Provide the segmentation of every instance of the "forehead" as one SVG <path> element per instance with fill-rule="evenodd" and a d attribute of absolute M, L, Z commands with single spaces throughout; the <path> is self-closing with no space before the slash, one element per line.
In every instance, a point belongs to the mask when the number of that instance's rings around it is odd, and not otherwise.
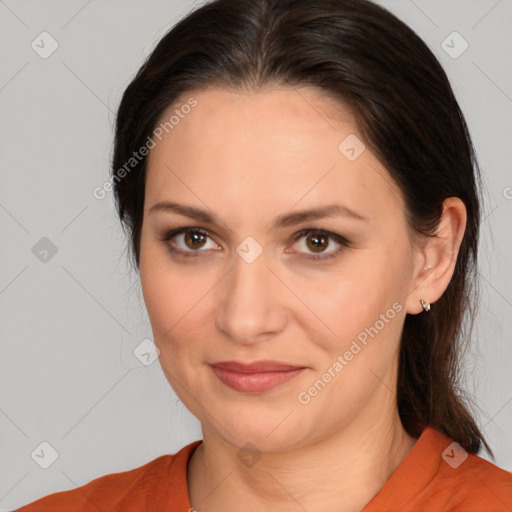
<path fill-rule="evenodd" d="M 200 206 L 200 199 L 213 209 L 236 211 L 241 218 L 266 209 L 289 209 L 299 202 L 301 208 L 321 206 L 327 202 L 338 202 L 377 220 L 382 216 L 382 209 L 403 208 L 398 189 L 386 170 L 364 144 L 353 116 L 345 106 L 314 90 L 281 87 L 252 92 L 237 92 L 225 89 L 212 88 L 183 95 L 161 118 L 164 122 L 192 98 L 198 103 L 193 109 L 183 109 L 177 123 L 165 133 L 150 152 L 147 168 L 146 201 L 153 203 L 165 200 L 182 200 Z"/>

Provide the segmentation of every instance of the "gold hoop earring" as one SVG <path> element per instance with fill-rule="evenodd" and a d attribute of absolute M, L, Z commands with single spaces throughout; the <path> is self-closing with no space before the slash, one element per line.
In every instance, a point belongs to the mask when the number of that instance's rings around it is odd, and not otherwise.
<path fill-rule="evenodd" d="M 426 310 L 426 312 L 430 311 L 430 303 L 425 301 L 422 299 L 420 299 L 421 304 L 425 312 Z"/>

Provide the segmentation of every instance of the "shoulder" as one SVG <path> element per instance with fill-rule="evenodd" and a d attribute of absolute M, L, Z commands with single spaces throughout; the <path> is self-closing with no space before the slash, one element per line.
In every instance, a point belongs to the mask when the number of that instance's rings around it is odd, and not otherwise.
<path fill-rule="evenodd" d="M 433 428 L 426 427 L 412 449 L 376 496 L 364 507 L 364 512 L 445 512 L 512 512 L 512 473 L 503 469 L 475 454 L 468 453 L 459 444 Z"/>
<path fill-rule="evenodd" d="M 447 494 L 454 505 L 453 511 L 469 512 L 482 510 L 495 511 L 512 511 L 512 473 L 501 468 L 477 455 L 462 453 L 460 457 L 461 464 L 453 467 L 449 464 L 441 464 L 438 475 L 439 487 L 438 492 Z M 445 454 L 445 458 L 452 453 Z"/>
<path fill-rule="evenodd" d="M 431 461 L 432 473 L 426 476 L 431 479 L 425 487 L 425 504 L 434 505 L 445 504 L 443 510 L 449 510 L 455 512 L 480 512 L 484 510 L 490 512 L 509 512 L 512 508 L 512 473 L 503 469 L 475 454 L 468 453 L 457 443 L 440 432 L 430 429 L 430 442 L 428 446 L 430 453 L 428 457 Z"/>
<path fill-rule="evenodd" d="M 173 454 L 162 455 L 141 466 L 122 472 L 108 474 L 95 479 L 86 484 L 71 490 L 51 494 L 18 509 L 14 512 L 61 512 L 72 510 L 76 512 L 83 512 L 91 510 L 109 510 L 138 511 L 143 506 L 155 505 L 164 497 L 174 496 L 179 499 L 187 499 L 186 472 L 187 463 L 191 453 L 202 441 L 195 441 Z"/>

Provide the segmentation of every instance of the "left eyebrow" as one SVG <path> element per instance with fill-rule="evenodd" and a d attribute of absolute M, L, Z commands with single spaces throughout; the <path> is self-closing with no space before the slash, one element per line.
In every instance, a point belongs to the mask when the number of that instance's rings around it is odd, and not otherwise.
<path fill-rule="evenodd" d="M 281 215 L 275 218 L 271 229 L 289 227 L 298 224 L 330 217 L 339 216 L 349 217 L 364 222 L 372 222 L 369 218 L 360 213 L 340 204 L 331 204 L 319 208 L 309 209 Z M 170 201 L 162 201 L 152 206 L 148 211 L 150 213 L 157 211 L 171 212 L 213 225 L 217 224 L 215 216 L 206 210 L 196 207 L 190 205 L 186 205 Z"/>
<path fill-rule="evenodd" d="M 371 222 L 369 218 L 358 212 L 346 206 L 338 204 L 331 204 L 326 206 L 318 208 L 304 210 L 279 216 L 275 220 L 272 228 L 280 228 L 287 227 L 314 220 L 337 216 L 348 217 L 364 222 Z"/>

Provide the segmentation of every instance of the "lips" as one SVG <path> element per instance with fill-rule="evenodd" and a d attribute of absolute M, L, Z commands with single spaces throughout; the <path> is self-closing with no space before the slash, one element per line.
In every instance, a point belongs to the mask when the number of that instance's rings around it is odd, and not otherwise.
<path fill-rule="evenodd" d="M 307 368 L 273 361 L 261 361 L 248 364 L 234 361 L 221 362 L 211 363 L 210 366 L 217 377 L 223 384 L 237 391 L 249 393 L 260 393 L 266 391 L 283 384 L 289 381 L 304 371 Z"/>
<path fill-rule="evenodd" d="M 296 370 L 303 367 L 290 365 L 272 361 L 261 361 L 249 364 L 232 361 L 225 362 L 221 362 L 211 363 L 212 366 L 239 373 L 250 373 L 273 372 Z"/>

